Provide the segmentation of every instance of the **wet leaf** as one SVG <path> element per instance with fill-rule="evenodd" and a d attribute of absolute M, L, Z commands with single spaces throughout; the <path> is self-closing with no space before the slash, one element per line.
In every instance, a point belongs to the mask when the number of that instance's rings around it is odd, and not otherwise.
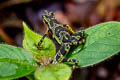
<path fill-rule="evenodd" d="M 36 69 L 35 75 L 36 79 L 39 80 L 69 80 L 70 77 L 72 72 L 71 69 L 71 68 L 64 64 L 55 64 L 53 65 L 49 65 L 45 67 L 41 68 L 37 70 Z"/>
<path fill-rule="evenodd" d="M 8 45 L 4 44 L 0 44 L 0 80 L 13 79 L 21 77 L 26 75 L 33 71 L 37 68 L 37 65 L 33 57 L 28 53 L 21 48 L 15 47 Z"/>
<path fill-rule="evenodd" d="M 35 58 L 37 60 L 41 62 L 44 62 L 49 59 L 53 59 L 54 55 L 55 57 L 56 49 L 54 43 L 48 38 L 46 36 L 42 43 L 40 47 L 41 47 L 41 49 L 40 51 L 37 47 L 37 45 L 40 40 L 42 36 L 43 35 L 40 35 L 30 30 L 25 23 L 23 23 L 24 29 L 24 34 L 25 32 L 23 43 L 23 47 L 28 51 L 31 53 L 32 53 L 32 54 Z"/>
<path fill-rule="evenodd" d="M 107 22 L 100 24 L 96 25 L 85 30 L 85 33 L 88 34 L 87 39 L 86 37 L 86 42 L 82 50 L 79 50 L 81 45 L 74 49 L 74 54 L 73 54 L 70 56 L 68 57 L 79 60 L 79 65 L 80 67 L 84 67 L 92 65 L 98 63 L 107 59 L 116 54 L 120 51 L 120 22 L 110 21 L 112 22 Z M 68 53 L 70 54 L 73 52 Z"/>

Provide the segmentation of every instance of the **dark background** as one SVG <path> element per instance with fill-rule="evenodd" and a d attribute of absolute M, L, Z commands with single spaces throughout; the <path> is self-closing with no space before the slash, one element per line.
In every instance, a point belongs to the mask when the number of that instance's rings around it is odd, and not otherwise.
<path fill-rule="evenodd" d="M 6 43 L 11 45 L 18 46 L 22 47 L 23 35 L 24 37 L 23 30 L 22 21 L 24 21 L 28 24 L 31 29 L 38 33 L 42 34 L 46 31 L 46 27 L 42 22 L 42 15 L 45 9 L 46 10 L 53 11 L 56 13 L 56 17 L 59 22 L 63 24 L 69 24 L 74 30 L 78 30 L 82 28 L 87 28 L 96 24 L 108 21 L 120 21 L 120 0 L 0 0 L 0 42 L 2 43 Z M 105 61 L 100 63 L 86 68 L 82 68 L 74 70 L 70 80 L 120 80 L 120 56 L 119 54 Z M 26 77 L 25 77 L 17 79 L 18 80 L 24 80 L 22 79 L 28 80 Z"/>

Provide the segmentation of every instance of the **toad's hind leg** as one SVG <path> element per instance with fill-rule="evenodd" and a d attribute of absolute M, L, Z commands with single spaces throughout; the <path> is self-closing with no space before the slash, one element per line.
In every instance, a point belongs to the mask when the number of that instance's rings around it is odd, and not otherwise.
<path fill-rule="evenodd" d="M 77 60 L 64 57 L 64 55 L 65 57 L 70 49 L 70 47 L 69 43 L 64 43 L 63 45 L 57 53 L 53 61 L 53 64 L 56 64 L 58 62 L 70 62 L 74 63 L 73 68 L 74 68 L 78 65 L 78 61 Z"/>
<path fill-rule="evenodd" d="M 65 58 L 61 61 L 64 62 L 71 62 L 75 64 L 72 66 L 73 69 L 78 67 L 78 63 L 79 61 L 75 59 L 67 58 Z"/>
<path fill-rule="evenodd" d="M 62 62 L 62 61 L 64 57 L 68 52 L 70 49 L 70 45 L 68 43 L 64 43 L 56 54 L 53 61 L 53 64 L 56 64 L 58 62 Z"/>
<path fill-rule="evenodd" d="M 85 42 L 85 40 L 87 36 L 88 35 L 83 32 L 85 31 L 80 31 L 82 30 L 75 32 L 71 37 L 71 41 L 72 45 L 78 45 L 86 43 Z"/>

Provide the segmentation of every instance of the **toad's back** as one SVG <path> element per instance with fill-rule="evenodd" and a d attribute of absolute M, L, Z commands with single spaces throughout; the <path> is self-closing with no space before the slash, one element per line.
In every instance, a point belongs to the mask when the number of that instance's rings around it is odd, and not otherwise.
<path fill-rule="evenodd" d="M 66 42 L 70 42 L 71 38 L 70 39 L 70 35 L 67 29 L 63 27 L 65 26 L 64 25 L 59 23 L 56 19 L 55 16 L 56 15 L 52 12 L 47 13 L 49 12 L 45 12 L 45 14 L 43 16 L 43 21 L 46 25 L 47 23 L 47 25 L 49 29 L 48 29 L 53 35 L 52 34 L 53 38 L 55 38 L 59 44 L 65 43 Z"/>

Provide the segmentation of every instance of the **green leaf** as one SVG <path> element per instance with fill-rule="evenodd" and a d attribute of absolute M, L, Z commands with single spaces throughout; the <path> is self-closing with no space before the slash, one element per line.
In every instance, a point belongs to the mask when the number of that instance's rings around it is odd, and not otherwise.
<path fill-rule="evenodd" d="M 36 69 L 35 75 L 36 79 L 39 80 L 68 80 L 70 78 L 71 74 L 72 73 L 71 68 L 64 64 L 55 64 L 53 65 L 49 65 L 45 67 L 41 68 L 37 70 Z"/>
<path fill-rule="evenodd" d="M 86 37 L 86 42 L 82 50 L 79 49 L 81 49 L 81 45 L 79 46 L 75 49 L 74 48 L 74 52 L 72 52 L 72 55 L 71 52 L 68 54 L 71 54 L 71 56 L 68 57 L 79 60 L 79 65 L 80 67 L 84 67 L 92 65 L 98 63 L 107 59 L 116 54 L 120 51 L 120 22 L 110 21 L 112 22 L 108 22 L 96 25 L 85 30 L 85 33 L 88 34 L 87 39 Z"/>
<path fill-rule="evenodd" d="M 31 73 L 25 77 L 29 80 L 35 80 L 34 73 L 33 71 L 32 73 Z"/>
<path fill-rule="evenodd" d="M 26 52 L 21 48 L 16 47 L 4 44 L 0 44 L 0 80 L 11 79 L 13 79 L 21 77 L 26 75 L 30 73 L 37 68 L 37 65 L 34 59 L 31 55 Z"/>
<path fill-rule="evenodd" d="M 24 37 L 23 43 L 23 47 L 33 55 L 37 61 L 39 61 L 43 63 L 48 60 L 51 59 L 53 59 L 54 55 L 55 57 L 56 49 L 54 43 L 48 38 L 46 36 L 42 43 L 40 47 L 43 49 L 39 50 L 37 47 L 37 45 L 40 40 L 42 36 L 30 30 L 25 23 L 23 23 L 25 36 Z"/>

